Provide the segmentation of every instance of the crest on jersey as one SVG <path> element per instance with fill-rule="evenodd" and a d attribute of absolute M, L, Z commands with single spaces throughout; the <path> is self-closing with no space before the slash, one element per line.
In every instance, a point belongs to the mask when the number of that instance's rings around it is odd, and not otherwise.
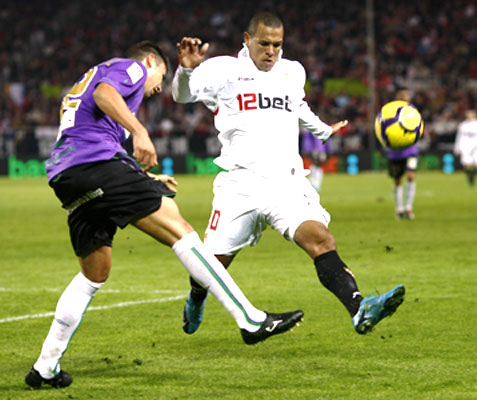
<path fill-rule="evenodd" d="M 136 62 L 132 64 L 126 69 L 127 73 L 130 78 L 133 85 L 135 84 L 143 77 L 144 73 L 142 69 L 139 64 Z"/>

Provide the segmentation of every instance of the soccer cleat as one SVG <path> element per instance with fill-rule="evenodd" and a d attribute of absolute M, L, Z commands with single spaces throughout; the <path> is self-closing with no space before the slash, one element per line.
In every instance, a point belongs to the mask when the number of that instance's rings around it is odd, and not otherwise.
<path fill-rule="evenodd" d="M 404 300 L 405 289 L 403 285 L 398 285 L 388 292 L 384 294 L 375 296 L 369 296 L 361 300 L 360 307 L 358 311 L 352 320 L 355 330 L 360 334 L 365 334 L 370 332 L 379 321 L 388 316 L 392 315 Z"/>
<path fill-rule="evenodd" d="M 192 299 L 190 292 L 185 304 L 183 312 L 183 329 L 185 333 L 189 334 L 193 334 L 199 328 L 203 318 L 203 313 L 208 294 L 208 292 L 206 296 L 202 301 L 197 301 Z"/>
<path fill-rule="evenodd" d="M 405 212 L 403 211 L 398 211 L 400 212 L 396 212 L 396 220 L 401 220 L 405 218 Z"/>
<path fill-rule="evenodd" d="M 242 337 L 246 344 L 252 345 L 265 340 L 269 337 L 278 334 L 285 332 L 297 325 L 302 320 L 304 313 L 300 310 L 293 311 L 281 314 L 276 314 L 266 313 L 266 318 L 260 327 L 256 332 L 251 332 L 241 328 Z"/>
<path fill-rule="evenodd" d="M 63 388 L 68 386 L 72 384 L 73 379 L 71 375 L 63 371 L 61 371 L 51 379 L 46 379 L 42 377 L 36 369 L 32 366 L 28 372 L 25 377 L 25 383 L 31 387 L 35 389 L 41 388 L 42 384 L 46 384 L 50 385 L 55 388 Z"/>
<path fill-rule="evenodd" d="M 405 213 L 405 218 L 409 220 L 414 220 L 415 218 L 415 216 L 412 210 L 406 210 Z"/>

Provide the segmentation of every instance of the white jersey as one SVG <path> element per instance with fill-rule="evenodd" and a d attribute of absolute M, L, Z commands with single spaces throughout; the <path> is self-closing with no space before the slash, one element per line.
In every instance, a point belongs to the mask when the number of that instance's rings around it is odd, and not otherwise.
<path fill-rule="evenodd" d="M 310 109 L 304 98 L 305 71 L 300 62 L 279 58 L 270 72 L 260 71 L 249 56 L 248 49 L 245 45 L 237 57 L 224 56 L 214 57 L 205 61 L 194 69 L 178 68 L 174 77 L 172 91 L 174 100 L 181 103 L 202 101 L 215 115 L 215 126 L 219 132 L 219 139 L 222 145 L 221 154 L 215 161 L 217 165 L 227 170 L 246 168 L 264 177 L 279 176 L 283 174 L 304 174 L 303 163 L 299 153 L 299 125 L 324 141 L 330 137 L 332 128 L 320 120 Z"/>
<path fill-rule="evenodd" d="M 465 165 L 477 165 L 477 120 L 466 120 L 459 124 L 456 137 L 454 152 L 461 155 L 461 163 Z"/>

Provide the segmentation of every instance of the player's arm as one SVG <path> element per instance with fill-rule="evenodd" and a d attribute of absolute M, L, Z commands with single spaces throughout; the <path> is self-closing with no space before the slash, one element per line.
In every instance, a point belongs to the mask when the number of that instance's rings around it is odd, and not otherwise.
<path fill-rule="evenodd" d="M 300 126 L 309 131 L 316 137 L 323 141 L 323 142 L 329 139 L 332 135 L 336 133 L 342 128 L 348 124 L 347 120 L 340 121 L 336 123 L 329 125 L 325 123 L 315 114 L 311 110 L 307 103 L 304 100 L 299 107 L 299 120 Z"/>
<path fill-rule="evenodd" d="M 348 120 L 343 120 L 336 123 L 332 124 L 331 123 L 332 131 L 332 135 L 333 135 L 339 131 L 342 128 L 348 124 Z"/>
<path fill-rule="evenodd" d="M 98 85 L 93 93 L 93 96 L 97 106 L 107 115 L 120 124 L 133 136 L 134 151 L 133 155 L 139 163 L 145 166 L 144 168 L 146 171 L 157 165 L 157 155 L 153 144 L 146 129 L 128 107 L 126 103 L 118 91 L 112 86 L 103 82 Z"/>
<path fill-rule="evenodd" d="M 172 85 L 172 94 L 173 98 L 176 102 L 183 103 L 197 101 L 196 97 L 191 93 L 190 84 L 190 78 L 193 70 L 204 61 L 206 53 L 209 47 L 209 43 L 202 44 L 201 40 L 197 38 L 184 37 L 177 45 L 179 65 L 175 73 Z"/>
<path fill-rule="evenodd" d="M 293 63 L 295 81 L 301 93 L 302 100 L 297 109 L 300 126 L 311 133 L 323 142 L 329 139 L 334 134 L 340 130 L 340 129 L 348 124 L 348 121 L 344 120 L 331 125 L 324 123 L 310 108 L 308 104 L 304 99 L 305 95 L 304 86 L 306 78 L 305 68 L 298 62 Z"/>
<path fill-rule="evenodd" d="M 462 132 L 461 125 L 461 123 L 458 127 L 454 145 L 454 154 L 456 155 L 460 155 L 461 151 Z"/>

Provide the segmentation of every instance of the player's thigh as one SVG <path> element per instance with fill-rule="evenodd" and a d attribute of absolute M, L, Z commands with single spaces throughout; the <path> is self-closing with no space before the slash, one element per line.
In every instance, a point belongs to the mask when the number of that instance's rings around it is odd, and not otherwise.
<path fill-rule="evenodd" d="M 270 195 L 270 207 L 267 207 L 264 211 L 268 223 L 288 240 L 294 240 L 295 233 L 300 225 L 307 221 L 315 221 L 327 228 L 330 221 L 330 215 L 321 204 L 319 195 L 306 178 L 295 180 L 291 186 L 290 184 L 290 189 L 283 193 Z"/>
<path fill-rule="evenodd" d="M 193 228 L 182 216 L 177 205 L 173 199 L 168 197 L 163 197 L 162 200 L 161 207 L 157 210 L 133 222 L 136 227 L 162 243 L 171 246 L 185 235 L 193 231 Z"/>
<path fill-rule="evenodd" d="M 204 243 L 216 254 L 228 255 L 233 254 L 247 245 L 256 245 L 266 224 L 258 211 L 258 204 L 260 197 L 256 191 L 256 187 L 260 186 L 256 181 L 254 175 L 243 169 L 219 173 L 214 182 L 214 196 L 211 213 L 204 237 Z"/>
<path fill-rule="evenodd" d="M 395 160 L 389 160 L 388 165 L 388 172 L 389 176 L 395 179 L 399 179 L 404 175 L 406 167 L 406 159 L 399 159 Z"/>
<path fill-rule="evenodd" d="M 243 208 L 241 203 L 233 202 L 220 202 L 214 200 L 213 208 L 211 214 L 206 230 L 204 238 L 204 243 L 212 250 L 214 254 L 223 254 L 228 255 L 233 254 L 242 248 L 249 245 L 255 245 L 261 237 L 262 231 L 266 228 L 266 223 L 255 208 Z"/>

